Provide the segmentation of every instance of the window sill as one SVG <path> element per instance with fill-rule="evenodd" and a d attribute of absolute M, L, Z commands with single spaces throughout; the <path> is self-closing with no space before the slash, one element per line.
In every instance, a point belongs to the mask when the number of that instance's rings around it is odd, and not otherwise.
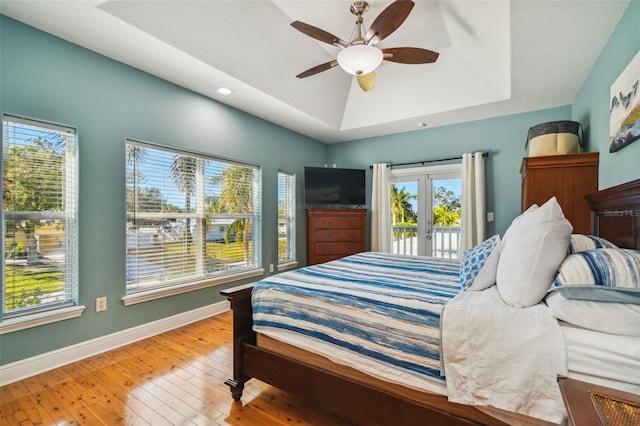
<path fill-rule="evenodd" d="M 48 324 L 81 316 L 86 308 L 85 306 L 80 305 L 43 312 L 38 313 L 5 320 L 0 323 L 0 335 Z"/>
<path fill-rule="evenodd" d="M 292 261 L 283 263 L 277 265 L 277 270 L 280 272 L 297 268 L 298 266 L 298 261 Z"/>
<path fill-rule="evenodd" d="M 210 287 L 252 277 L 259 276 L 264 274 L 265 270 L 261 268 L 240 273 L 227 275 L 220 277 L 197 282 L 179 285 L 168 288 L 162 288 L 146 291 L 136 293 L 125 296 L 121 299 L 125 306 L 133 305 L 171 296 L 185 293 Z"/>

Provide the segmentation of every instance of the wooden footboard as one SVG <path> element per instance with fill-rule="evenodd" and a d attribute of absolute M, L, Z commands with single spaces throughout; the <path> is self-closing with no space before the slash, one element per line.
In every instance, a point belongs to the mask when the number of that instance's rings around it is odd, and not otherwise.
<path fill-rule="evenodd" d="M 481 424 L 506 426 L 506 424 L 473 407 L 448 402 L 446 396 L 431 394 L 419 403 L 405 394 L 359 381 L 326 368 L 319 368 L 312 365 L 257 346 L 255 333 L 252 329 L 251 285 L 229 289 L 221 292 L 230 301 L 233 312 L 234 361 L 233 377 L 224 382 L 230 387 L 233 398 L 237 401 L 241 398 L 245 382 L 251 378 L 255 378 L 306 400 L 356 424 L 397 425 L 427 424 L 438 426 Z"/>
<path fill-rule="evenodd" d="M 253 288 L 253 284 L 249 284 L 222 291 L 221 294 L 229 300 L 233 315 L 233 377 L 226 380 L 224 383 L 230 387 L 233 399 L 237 401 L 241 398 L 244 389 L 244 385 L 251 377 L 247 375 L 244 368 L 245 348 L 245 344 L 250 345 L 255 345 L 256 341 L 256 333 L 252 330 L 253 322 L 251 299 L 251 293 Z"/>

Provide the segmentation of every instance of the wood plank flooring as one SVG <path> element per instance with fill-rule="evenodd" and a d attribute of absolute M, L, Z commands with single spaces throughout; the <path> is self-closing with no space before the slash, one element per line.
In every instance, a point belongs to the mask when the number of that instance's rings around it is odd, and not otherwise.
<path fill-rule="evenodd" d="M 231 312 L 223 314 L 68 365 L 0 388 L 0 426 L 55 425 L 249 425 L 348 425 L 348 423 L 279 390 L 256 380 L 248 381 L 241 401 L 234 402 L 224 381 L 232 374 Z"/>

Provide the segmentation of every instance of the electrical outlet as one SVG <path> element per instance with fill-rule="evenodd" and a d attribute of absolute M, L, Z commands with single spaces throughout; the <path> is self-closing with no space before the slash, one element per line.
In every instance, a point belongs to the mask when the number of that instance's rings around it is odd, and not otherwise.
<path fill-rule="evenodd" d="M 272 274 L 274 271 L 274 264 L 270 264 L 269 269 L 269 270 Z"/>
<path fill-rule="evenodd" d="M 96 312 L 99 312 L 106 311 L 107 307 L 107 298 L 105 297 L 100 297 L 96 299 Z"/>

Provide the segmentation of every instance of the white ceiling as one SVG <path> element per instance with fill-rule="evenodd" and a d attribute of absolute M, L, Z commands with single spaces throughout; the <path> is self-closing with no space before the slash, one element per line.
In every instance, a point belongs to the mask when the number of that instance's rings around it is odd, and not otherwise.
<path fill-rule="evenodd" d="M 571 104 L 628 4 L 628 0 L 445 0 L 437 1 L 417 0 L 414 9 L 398 30 L 380 43 L 378 47 L 420 47 L 441 53 L 435 64 L 411 65 L 384 62 L 376 71 L 376 89 L 364 93 L 352 77 L 338 67 L 305 79 L 294 78 L 298 73 L 335 58 L 340 49 L 314 40 L 289 26 L 294 19 L 308 23 L 350 41 L 355 19 L 349 11 L 350 0 L 257 0 L 107 1 L 1 0 L 0 13 L 224 103 L 313 138 L 328 143 L 416 130 L 420 122 L 432 127 Z M 366 28 L 392 0 L 370 0 L 370 10 L 363 16 Z M 215 91 L 220 86 L 230 87 L 235 93 L 225 97 Z"/>

